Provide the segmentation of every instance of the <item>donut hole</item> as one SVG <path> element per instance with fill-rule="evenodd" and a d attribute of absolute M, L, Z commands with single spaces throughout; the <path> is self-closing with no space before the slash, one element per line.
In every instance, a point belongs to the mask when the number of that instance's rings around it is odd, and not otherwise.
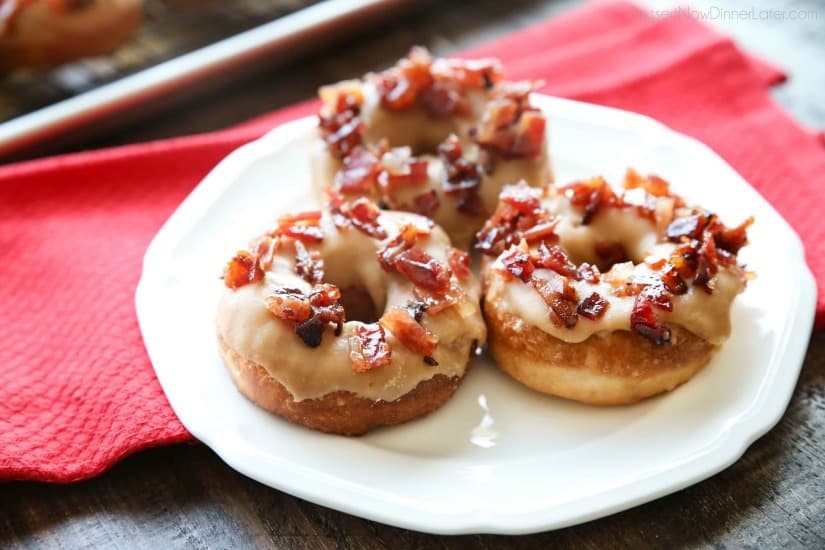
<path fill-rule="evenodd" d="M 381 313 L 371 296 L 362 286 L 350 286 L 340 288 L 341 294 L 340 302 L 346 312 L 346 321 L 359 321 L 365 323 L 372 323 L 376 322 L 380 319 Z"/>
<path fill-rule="evenodd" d="M 585 262 L 596 265 L 603 274 L 609 271 L 612 267 L 629 261 L 636 265 L 643 263 L 645 259 L 656 244 L 658 237 L 655 227 L 647 220 L 634 215 L 628 215 L 624 212 L 608 211 L 601 213 L 590 225 L 575 225 L 564 228 L 562 238 L 563 247 L 574 264 L 579 265 Z"/>

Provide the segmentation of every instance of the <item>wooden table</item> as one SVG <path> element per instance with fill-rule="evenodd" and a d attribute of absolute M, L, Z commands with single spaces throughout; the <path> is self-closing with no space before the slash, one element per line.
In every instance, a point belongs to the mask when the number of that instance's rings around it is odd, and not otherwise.
<path fill-rule="evenodd" d="M 229 469 L 205 446 L 179 446 L 148 451 L 129 458 L 95 480 L 65 486 L 15 482 L 0 487 L 0 546 L 95 547 L 153 547 L 234 548 L 248 546 L 281 546 L 314 548 L 451 547 L 474 545 L 481 547 L 544 548 L 552 545 L 589 548 L 700 545 L 727 547 L 825 548 L 825 332 L 813 335 L 798 386 L 779 426 L 756 442 L 736 464 L 710 479 L 678 493 L 610 517 L 559 531 L 517 538 L 490 536 L 437 537 L 381 525 L 311 504 L 259 484 Z M 425 44 L 441 54 L 478 43 L 575 5 L 577 0 L 566 0 L 549 4 L 526 0 L 487 0 L 446 7 L 438 17 L 418 13 L 345 45 L 241 83 L 170 114 L 160 115 L 135 126 L 82 146 L 97 147 L 217 129 L 313 95 L 317 85 L 388 65 L 415 43 Z M 822 62 L 825 40 L 825 8 L 819 8 L 819 21 L 745 22 L 718 21 L 742 42 L 792 70 L 792 82 L 776 93 L 779 100 L 807 125 L 825 127 L 825 66 Z M 725 2 L 724 7 L 749 8 L 754 2 Z M 794 2 L 794 8 L 815 8 L 814 3 Z M 677 2 L 656 2 L 657 7 Z"/>

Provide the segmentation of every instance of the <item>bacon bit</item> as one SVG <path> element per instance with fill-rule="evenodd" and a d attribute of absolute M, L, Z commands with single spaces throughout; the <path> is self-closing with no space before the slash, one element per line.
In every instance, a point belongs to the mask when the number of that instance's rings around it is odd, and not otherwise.
<path fill-rule="evenodd" d="M 355 372 L 362 373 L 390 365 L 391 360 L 391 348 L 386 339 L 384 329 L 377 323 L 357 325 L 354 335 L 349 338 L 348 342 L 352 367 Z"/>
<path fill-rule="evenodd" d="M 408 209 L 415 213 L 431 218 L 433 216 L 440 206 L 440 200 L 437 193 L 433 188 L 414 197 L 413 199 L 412 206 Z"/>
<path fill-rule="evenodd" d="M 442 118 L 450 116 L 466 116 L 470 111 L 470 106 L 466 97 L 455 87 L 445 83 L 435 81 L 431 87 L 422 93 L 420 101 L 425 110 L 430 117 L 437 118 Z"/>
<path fill-rule="evenodd" d="M 333 186 L 342 193 L 367 193 L 373 190 L 379 171 L 379 163 L 377 158 L 368 148 L 361 146 L 357 146 L 344 158 L 342 167 L 336 174 L 333 181 Z"/>
<path fill-rule="evenodd" d="M 309 298 L 305 296 L 301 290 L 292 288 L 278 288 L 273 291 L 273 293 L 265 297 L 265 303 L 267 308 L 275 317 L 289 322 L 300 323 L 306 322 L 312 315 L 312 306 Z"/>
<path fill-rule="evenodd" d="M 322 282 L 324 277 L 324 262 L 318 250 L 308 251 L 304 244 L 300 241 L 296 240 L 294 243 L 296 253 L 294 271 L 306 281 L 312 284 L 317 284 Z"/>
<path fill-rule="evenodd" d="M 665 287 L 669 292 L 675 295 L 682 295 L 687 293 L 688 289 L 687 285 L 683 279 L 679 275 L 678 271 L 674 266 L 670 265 L 660 276 Z"/>
<path fill-rule="evenodd" d="M 535 267 L 549 269 L 566 277 L 577 277 L 577 268 L 570 260 L 567 254 L 561 247 L 554 245 L 549 247 L 543 242 L 532 256 Z"/>
<path fill-rule="evenodd" d="M 528 252 L 517 246 L 513 246 L 499 258 L 505 269 L 514 277 L 524 282 L 528 282 L 533 274 L 535 267 Z"/>
<path fill-rule="evenodd" d="M 438 337 L 429 331 L 417 321 L 404 309 L 391 309 L 382 316 L 379 322 L 383 328 L 393 333 L 403 345 L 415 353 L 424 356 L 431 356 L 435 350 L 438 341 Z"/>
<path fill-rule="evenodd" d="M 656 197 L 671 197 L 670 185 L 666 180 L 655 175 L 642 176 L 634 170 L 629 168 L 626 172 L 624 183 L 624 189 L 630 189 L 641 188 L 647 193 Z"/>
<path fill-rule="evenodd" d="M 514 185 L 506 186 L 501 193 L 495 212 L 476 235 L 476 249 L 487 255 L 498 256 L 507 248 L 524 240 L 530 243 L 539 242 L 554 243 L 559 240 L 554 231 L 556 220 L 550 217 L 549 213 L 541 208 L 540 197 L 541 191 L 530 187 L 523 180 Z"/>
<path fill-rule="evenodd" d="M 569 283 L 568 278 L 554 273 L 550 279 L 536 277 L 532 279 L 532 284 L 544 301 L 551 309 L 550 317 L 555 326 L 560 327 L 572 328 L 576 326 L 578 319 L 576 304 L 578 300 L 576 291 Z"/>
<path fill-rule="evenodd" d="M 459 306 L 461 302 L 466 296 L 461 288 L 453 284 L 447 293 L 440 294 L 434 293 L 418 287 L 414 287 L 413 292 L 417 303 L 421 304 L 425 312 L 429 315 L 436 315 L 441 312 L 454 306 Z"/>
<path fill-rule="evenodd" d="M 711 293 L 713 288 L 711 281 L 718 270 L 714 235 L 708 234 L 699 248 L 696 258 L 696 271 L 693 280 L 693 284 L 703 287 L 707 293 Z"/>
<path fill-rule="evenodd" d="M 350 208 L 350 220 L 355 227 L 367 235 L 377 239 L 383 239 L 387 237 L 386 230 L 378 223 L 378 219 L 381 213 L 377 206 L 372 201 L 362 198 L 354 202 Z"/>
<path fill-rule="evenodd" d="M 361 103 L 363 99 L 359 89 L 357 92 L 351 84 L 341 86 L 337 88 L 322 88 L 320 94 L 325 103 L 318 115 L 319 119 L 319 125 L 323 138 L 332 154 L 339 159 L 343 159 L 362 143 L 363 139 L 364 125 L 360 118 Z"/>
<path fill-rule="evenodd" d="M 439 81 L 453 82 L 465 87 L 477 89 L 489 89 L 501 80 L 503 73 L 500 62 L 496 59 L 481 59 L 471 60 L 449 59 L 436 59 L 433 63 L 431 69 L 434 78 Z"/>
<path fill-rule="evenodd" d="M 458 197 L 457 210 L 462 213 L 470 215 L 480 215 L 484 209 L 483 201 L 479 193 L 479 188 L 481 181 L 481 166 L 464 158 L 461 143 L 455 135 L 451 135 L 438 146 L 438 153 L 445 167 L 445 178 L 441 185 L 445 193 Z"/>
<path fill-rule="evenodd" d="M 450 246 L 447 251 L 448 261 L 449 266 L 452 272 L 460 280 L 466 280 L 470 275 L 470 266 L 471 260 L 469 254 Z"/>
<path fill-rule="evenodd" d="M 260 267 L 264 271 L 268 270 L 271 266 L 274 259 L 275 254 L 280 247 L 281 242 L 281 238 L 277 236 L 264 235 L 256 241 L 252 247 L 253 253 L 258 259 Z"/>
<path fill-rule="evenodd" d="M 675 219 L 666 227 L 665 234 L 668 239 L 674 242 L 680 242 L 683 237 L 691 239 L 700 239 L 704 230 L 708 223 L 708 216 L 703 214 L 696 214 L 689 216 Z"/>
<path fill-rule="evenodd" d="M 553 220 L 537 224 L 521 233 L 521 238 L 530 243 L 536 242 L 549 243 L 555 243 L 559 241 L 559 236 L 554 232 L 558 224 L 558 219 L 551 219 Z"/>
<path fill-rule="evenodd" d="M 576 182 L 566 185 L 559 190 L 570 200 L 571 204 L 584 209 L 584 213 L 581 223 L 583 225 L 588 225 L 599 211 L 603 208 L 622 205 L 620 199 L 615 193 L 608 183 L 600 176 L 589 179 Z"/>
<path fill-rule="evenodd" d="M 323 233 L 320 227 L 305 225 L 288 225 L 280 228 L 280 234 L 306 243 L 320 243 L 323 239 Z"/>
<path fill-rule="evenodd" d="M 631 328 L 635 331 L 656 344 L 663 345 L 670 343 L 671 333 L 669 329 L 664 325 L 659 324 L 653 311 L 651 301 L 645 296 L 641 294 L 636 296 L 630 318 Z"/>
<path fill-rule="evenodd" d="M 748 243 L 746 230 L 754 223 L 754 217 L 749 217 L 740 225 L 730 229 L 722 228 L 713 233 L 714 239 L 717 247 L 735 256 L 741 248 Z"/>
<path fill-rule="evenodd" d="M 314 348 L 321 344 L 324 328 L 329 325 L 335 325 L 335 335 L 340 335 L 345 318 L 345 312 L 339 301 L 341 296 L 340 291 L 335 285 L 327 284 L 315 285 L 307 297 L 300 289 L 288 288 L 278 288 L 265 298 L 267 309 L 277 318 L 292 324 L 297 335 L 309 346 Z"/>
<path fill-rule="evenodd" d="M 394 268 L 416 286 L 437 293 L 446 293 L 450 288 L 450 280 L 451 274 L 449 269 L 418 246 L 414 246 L 398 254 L 394 262 Z"/>
<path fill-rule="evenodd" d="M 487 105 L 481 120 L 477 127 L 473 129 L 472 136 L 481 147 L 496 152 L 505 158 L 534 157 L 541 154 L 544 141 L 545 119 L 539 110 L 529 104 L 529 95 L 533 87 L 532 83 L 523 82 L 507 85 L 503 85 L 495 92 L 495 96 Z"/>
<path fill-rule="evenodd" d="M 584 281 L 593 284 L 595 284 L 599 282 L 601 278 L 601 274 L 597 266 L 584 262 L 576 269 L 576 279 Z"/>
<path fill-rule="evenodd" d="M 318 225 L 322 216 L 322 210 L 314 210 L 312 211 L 305 211 L 293 214 L 286 214 L 279 217 L 278 221 L 280 225 L 292 225 L 301 222 L 307 222 L 311 225 Z"/>
<path fill-rule="evenodd" d="M 430 73 L 430 68 L 432 61 L 430 54 L 423 48 L 413 47 L 407 57 L 399 61 L 395 67 L 377 76 L 377 82 L 381 97 L 381 103 L 385 108 L 393 110 L 403 110 L 411 108 L 416 102 L 420 95 L 432 85 L 434 81 L 433 77 Z"/>
<path fill-rule="evenodd" d="M 629 256 L 621 243 L 617 242 L 610 242 L 600 241 L 595 244 L 595 252 L 599 259 L 601 265 L 606 272 L 609 268 L 618 263 L 623 263 L 630 260 Z"/>
<path fill-rule="evenodd" d="M 410 147 L 397 147 L 385 152 L 381 158 L 381 170 L 376 179 L 384 192 L 388 192 L 400 187 L 411 185 L 419 185 L 426 182 L 428 178 L 428 162 L 423 159 L 412 157 Z"/>
<path fill-rule="evenodd" d="M 395 263 L 400 254 L 415 245 L 419 238 L 430 233 L 430 226 L 421 226 L 409 223 L 402 227 L 399 233 L 380 250 L 376 254 L 379 263 L 385 271 L 390 272 L 395 271 Z"/>
<path fill-rule="evenodd" d="M 236 289 L 250 283 L 259 281 L 263 279 L 264 273 L 256 256 L 246 251 L 239 251 L 227 264 L 224 270 L 223 275 L 224 284 L 231 289 Z"/>
<path fill-rule="evenodd" d="M 578 314 L 591 320 L 596 321 L 602 317 L 609 308 L 609 302 L 596 292 L 593 292 L 578 305 L 577 310 Z"/>

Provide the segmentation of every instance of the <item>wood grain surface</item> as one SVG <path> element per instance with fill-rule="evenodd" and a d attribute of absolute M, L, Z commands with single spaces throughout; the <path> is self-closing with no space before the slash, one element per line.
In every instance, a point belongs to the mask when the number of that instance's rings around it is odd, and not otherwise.
<path fill-rule="evenodd" d="M 801 377 L 785 415 L 774 429 L 753 444 L 741 459 L 725 471 L 688 489 L 614 516 L 554 532 L 518 537 L 480 535 L 453 537 L 432 536 L 381 525 L 309 503 L 264 486 L 233 471 L 205 446 L 178 446 L 147 451 L 127 459 L 97 479 L 70 485 L 11 483 L 0 486 L 0 547 L 97 548 L 230 548 L 255 547 L 322 548 L 582 548 L 711 546 L 725 548 L 825 548 L 825 333 L 817 333 L 811 340 Z M 229 83 L 222 91 L 110 134 L 63 150 L 100 147 L 221 128 L 313 95 L 317 85 L 390 64 L 413 44 L 425 44 L 440 54 L 485 41 L 578 4 L 576 0 L 547 3 L 527 0 L 486 0 L 445 5 L 436 15 L 421 12 L 367 34 L 348 44 L 241 82 Z M 825 62 L 825 5 L 799 0 L 783 0 L 770 6 L 819 9 L 819 21 L 718 21 L 718 25 L 732 33 L 743 44 L 793 71 L 791 81 L 775 93 L 778 100 L 806 124 L 825 128 Z M 715 3 L 734 8 L 767 5 L 757 0 Z M 678 2 L 653 2 L 658 9 Z"/>

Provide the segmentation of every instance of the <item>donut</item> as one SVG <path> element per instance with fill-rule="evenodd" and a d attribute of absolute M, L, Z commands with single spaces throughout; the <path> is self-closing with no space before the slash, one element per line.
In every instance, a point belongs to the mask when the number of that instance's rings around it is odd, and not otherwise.
<path fill-rule="evenodd" d="M 326 205 L 324 209 L 281 217 L 277 226 L 232 258 L 224 270 L 223 281 L 227 288 L 220 301 L 217 318 L 217 336 L 224 362 L 238 389 L 255 404 L 294 423 L 325 432 L 349 435 L 359 435 L 377 426 L 397 424 L 431 412 L 447 401 L 460 385 L 472 357 L 487 336 L 480 310 L 480 284 L 469 268 L 469 255 L 452 247 L 444 231 L 425 218 L 411 213 L 382 211 L 366 198 Z"/>
<path fill-rule="evenodd" d="M 367 197 L 389 209 L 414 212 L 429 217 L 446 230 L 455 245 L 466 249 L 491 212 L 503 185 L 522 179 L 535 186 L 544 186 L 550 175 L 544 115 L 530 103 L 531 82 L 503 83 L 501 66 L 497 60 L 433 59 L 425 49 L 413 48 L 409 55 L 387 71 L 321 88 L 319 92 L 322 103 L 319 113 L 319 132 L 312 151 L 313 183 L 319 194 L 330 189 L 348 198 Z"/>
<path fill-rule="evenodd" d="M 142 17 L 142 0 L 11 0 L 0 4 L 0 68 L 7 69 L 29 66 L 52 66 L 83 57 L 101 55 L 112 51 L 124 43 L 139 27 Z"/>
<path fill-rule="evenodd" d="M 500 368 L 525 385 L 537 391 L 590 404 L 607 405 L 631 403 L 673 389 L 689 380 L 704 367 L 731 333 L 731 303 L 746 287 L 748 273 L 737 261 L 737 253 L 746 243 L 752 217 L 735 227 L 726 227 L 716 214 L 688 204 L 671 190 L 667 181 L 655 176 L 644 177 L 629 169 L 618 193 L 601 176 L 560 187 L 549 186 L 541 192 L 522 183 L 504 188 L 495 212 L 478 234 L 476 248 L 486 255 L 482 273 L 483 310 L 489 333 L 489 347 Z"/>

